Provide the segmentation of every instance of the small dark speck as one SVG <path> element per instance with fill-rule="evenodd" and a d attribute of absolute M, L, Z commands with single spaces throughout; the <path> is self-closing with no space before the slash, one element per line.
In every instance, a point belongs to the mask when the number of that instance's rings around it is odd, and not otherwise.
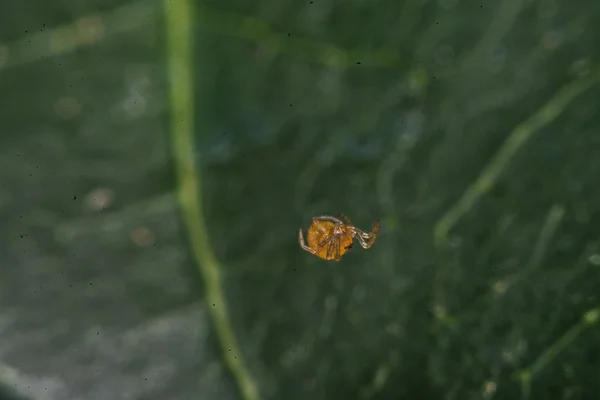
<path fill-rule="evenodd" d="M 28 33 L 28 30 L 25 30 L 25 33 Z"/>
<path fill-rule="evenodd" d="M 97 335 L 99 335 L 99 331 L 98 330 Z"/>
<path fill-rule="evenodd" d="M 230 348 L 227 350 L 230 352 L 233 350 Z"/>
<path fill-rule="evenodd" d="M 360 62 L 356 62 L 357 65 L 360 65 L 362 63 Z"/>
<path fill-rule="evenodd" d="M 292 107 L 292 104 L 289 104 L 290 107 Z"/>
<path fill-rule="evenodd" d="M 73 196 L 73 200 L 76 200 L 76 196 Z"/>
<path fill-rule="evenodd" d="M 440 23 L 436 21 L 436 25 L 438 25 Z"/>
<path fill-rule="evenodd" d="M 90 282 L 89 285 L 92 286 L 94 284 Z"/>
<path fill-rule="evenodd" d="M 214 307 L 215 305 L 213 302 L 212 306 Z"/>
<path fill-rule="evenodd" d="M 291 36 L 291 33 L 288 33 L 288 37 Z"/>
<path fill-rule="evenodd" d="M 147 381 L 147 378 L 144 379 Z"/>

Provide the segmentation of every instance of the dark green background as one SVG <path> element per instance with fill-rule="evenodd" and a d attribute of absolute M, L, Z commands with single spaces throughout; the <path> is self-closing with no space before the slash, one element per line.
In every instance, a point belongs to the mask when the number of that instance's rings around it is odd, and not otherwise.
<path fill-rule="evenodd" d="M 600 3 L 595 1 L 347 1 L 318 0 L 301 2 L 204 1 L 193 4 L 194 152 L 210 243 L 222 269 L 222 285 L 243 361 L 265 399 L 595 399 L 600 388 L 600 278 L 600 65 Z M 91 2 L 26 0 L 0 6 L 0 383 L 33 399 L 244 399 L 222 356 L 221 339 L 213 327 L 203 277 L 192 254 L 184 213 L 177 199 L 176 154 L 172 152 L 164 3 Z M 302 251 L 297 244 L 297 228 L 308 228 L 312 215 L 346 213 L 359 228 L 368 229 L 373 219 L 382 219 L 382 233 L 372 250 L 355 247 L 338 263 L 326 262 Z M 510 136 L 531 134 L 499 170 L 491 186 L 457 219 L 444 241 L 434 242 L 434 230 L 486 168 Z M 102 210 L 93 207 L 105 193 L 111 194 Z M 148 241 L 134 238 L 143 228 Z"/>

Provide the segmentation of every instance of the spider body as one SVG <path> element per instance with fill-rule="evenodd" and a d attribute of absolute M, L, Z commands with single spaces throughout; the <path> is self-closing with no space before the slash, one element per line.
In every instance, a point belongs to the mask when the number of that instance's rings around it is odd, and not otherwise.
<path fill-rule="evenodd" d="M 366 233 L 352 225 L 348 218 L 341 214 L 339 215 L 343 220 L 330 216 L 315 216 L 307 234 L 308 246 L 304 240 L 302 229 L 299 230 L 299 242 L 302 249 L 323 259 L 339 261 L 344 254 L 353 246 L 353 240 L 356 238 L 364 249 L 368 249 L 375 243 L 376 237 L 380 229 L 380 224 L 379 220 L 372 223 L 372 233 Z"/>

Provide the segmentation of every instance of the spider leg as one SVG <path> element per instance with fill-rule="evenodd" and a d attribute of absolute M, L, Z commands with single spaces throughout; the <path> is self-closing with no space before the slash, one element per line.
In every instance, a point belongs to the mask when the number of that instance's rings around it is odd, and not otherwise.
<path fill-rule="evenodd" d="M 340 243 L 340 239 L 338 235 L 333 235 L 330 239 L 327 249 L 327 259 L 329 259 L 333 258 L 337 261 L 339 261 L 340 257 L 339 252 Z"/>
<path fill-rule="evenodd" d="M 332 235 L 327 237 L 318 244 L 319 250 L 323 247 L 329 243 L 330 243 L 334 236 Z"/>
<path fill-rule="evenodd" d="M 363 232 L 365 231 L 359 230 L 357 229 L 356 233 L 361 237 L 367 239 L 371 237 L 373 235 L 371 234 Z"/>
<path fill-rule="evenodd" d="M 375 243 L 378 231 L 378 229 L 377 229 L 370 233 L 369 234 L 362 231 L 356 228 L 355 227 L 353 232 L 356 234 L 356 237 L 359 242 L 363 248 L 367 249 L 369 248 Z"/>
<path fill-rule="evenodd" d="M 326 260 L 327 259 L 329 259 L 331 255 L 332 242 L 335 236 L 336 235 L 332 235 L 327 237 L 319 243 L 317 248 L 314 254 L 320 253 L 322 249 L 326 246 L 327 246 Z"/>
<path fill-rule="evenodd" d="M 372 232 L 370 233 L 366 233 L 358 228 L 354 227 L 354 230 L 355 234 L 360 236 L 366 239 L 375 239 L 380 230 L 380 225 L 379 220 L 372 223 Z"/>
<path fill-rule="evenodd" d="M 373 233 L 370 234 L 363 231 L 355 227 L 353 227 L 352 231 L 355 237 L 356 236 L 362 238 L 368 239 L 372 237 Z"/>
<path fill-rule="evenodd" d="M 367 247 L 365 248 L 369 248 L 373 246 L 373 245 L 376 241 L 376 234 L 374 234 L 370 237 L 370 241 L 367 243 Z M 366 243 L 366 240 L 365 241 Z"/>
<path fill-rule="evenodd" d="M 335 257 L 334 255 L 335 261 L 339 261 L 341 259 L 340 250 L 341 243 L 340 242 L 340 238 L 338 237 L 334 244 L 335 248 Z"/>
<path fill-rule="evenodd" d="M 304 250 L 312 254 L 316 254 L 316 251 L 305 244 L 303 236 L 302 229 L 299 229 L 299 243 L 303 250 Z"/>
<path fill-rule="evenodd" d="M 333 243 L 329 243 L 327 247 L 326 259 L 331 259 L 334 247 Z"/>
<path fill-rule="evenodd" d="M 321 215 L 323 216 L 319 216 L 313 217 L 313 220 L 317 220 L 326 221 L 332 222 L 338 224 L 343 224 L 342 221 L 337 218 L 331 216 Z"/>
<path fill-rule="evenodd" d="M 372 223 L 372 233 L 375 234 L 379 233 L 380 229 L 380 220 L 378 219 Z"/>
<path fill-rule="evenodd" d="M 359 236 L 356 237 L 360 244 L 363 248 L 367 249 L 371 247 L 372 243 L 367 242 L 363 237 Z"/>
<path fill-rule="evenodd" d="M 377 236 L 377 235 L 380 231 L 380 222 L 379 220 L 372 222 L 372 231 L 370 235 L 370 239 L 369 246 L 370 247 L 375 243 Z"/>
<path fill-rule="evenodd" d="M 343 220 L 346 225 L 351 226 L 352 226 L 352 224 L 348 217 L 347 218 L 344 214 L 340 213 L 339 214 L 340 218 Z"/>

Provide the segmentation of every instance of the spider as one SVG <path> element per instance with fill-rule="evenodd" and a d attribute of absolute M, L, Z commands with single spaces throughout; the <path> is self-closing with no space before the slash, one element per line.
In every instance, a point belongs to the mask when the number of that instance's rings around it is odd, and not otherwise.
<path fill-rule="evenodd" d="M 307 235 L 308 247 L 305 243 L 301 228 L 299 231 L 299 242 L 302 249 L 325 260 L 332 260 L 339 261 L 344 254 L 353 246 L 353 239 L 356 238 L 364 249 L 368 249 L 375 243 L 376 237 L 380 230 L 380 221 L 378 220 L 372 223 L 372 233 L 366 233 L 352 225 L 349 219 L 342 214 L 338 214 L 343 221 L 335 217 L 329 216 L 321 216 L 313 217 L 313 221 L 308 231 Z"/>

